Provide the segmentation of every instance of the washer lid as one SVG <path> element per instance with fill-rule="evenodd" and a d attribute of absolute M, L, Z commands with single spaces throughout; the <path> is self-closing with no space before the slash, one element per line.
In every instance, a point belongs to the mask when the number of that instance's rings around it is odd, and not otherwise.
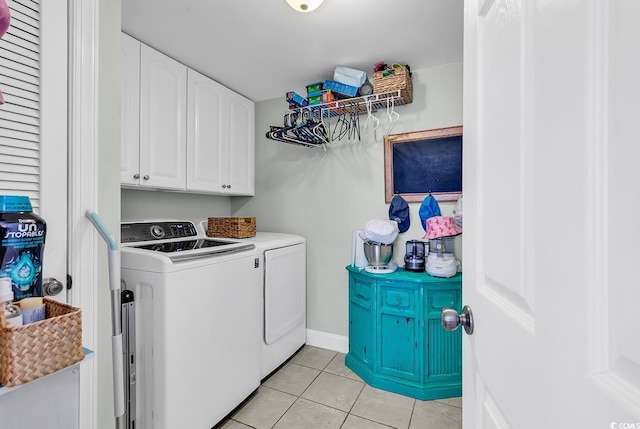
<path fill-rule="evenodd" d="M 170 253 L 209 248 L 223 246 L 227 246 L 234 243 L 212 239 L 208 239 L 200 238 L 201 239 L 187 240 L 180 240 L 157 242 L 152 242 L 147 244 L 133 245 L 129 247 L 141 249 L 156 251 L 164 253 Z"/>
<path fill-rule="evenodd" d="M 255 249 L 256 245 L 238 239 L 218 238 L 210 238 L 199 234 L 194 223 L 187 221 L 143 221 L 143 222 L 121 223 L 121 238 L 123 255 L 134 252 L 166 256 L 171 262 L 179 262 L 251 250 Z"/>

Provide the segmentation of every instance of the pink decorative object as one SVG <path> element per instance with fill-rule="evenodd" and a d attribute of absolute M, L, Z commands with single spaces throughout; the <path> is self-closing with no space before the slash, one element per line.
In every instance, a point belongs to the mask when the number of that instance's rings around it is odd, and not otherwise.
<path fill-rule="evenodd" d="M 5 0 L 0 0 L 0 37 L 2 37 L 6 32 L 10 25 L 10 10 Z"/>
<path fill-rule="evenodd" d="M 10 10 L 5 0 L 0 0 L 0 37 L 2 37 L 6 32 L 10 25 Z M 4 99 L 0 91 L 0 104 L 4 104 Z"/>

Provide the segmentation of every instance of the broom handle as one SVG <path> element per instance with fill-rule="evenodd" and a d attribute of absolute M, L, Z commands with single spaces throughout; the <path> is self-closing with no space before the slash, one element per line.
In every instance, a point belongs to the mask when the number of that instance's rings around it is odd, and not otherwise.
<path fill-rule="evenodd" d="M 117 428 L 124 427 L 121 417 L 125 414 L 124 397 L 124 384 L 123 351 L 121 319 L 120 273 L 120 259 L 118 243 L 99 216 L 94 212 L 87 210 L 86 216 L 95 227 L 107 244 L 108 250 L 109 281 L 111 296 L 112 336 L 113 379 L 114 391 L 114 415 L 116 418 Z"/>

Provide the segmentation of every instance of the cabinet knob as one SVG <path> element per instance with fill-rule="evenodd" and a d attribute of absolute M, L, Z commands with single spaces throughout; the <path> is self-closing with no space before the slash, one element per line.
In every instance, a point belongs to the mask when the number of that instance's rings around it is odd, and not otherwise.
<path fill-rule="evenodd" d="M 223 189 L 226 189 L 227 186 L 224 184 L 222 186 Z"/>
<path fill-rule="evenodd" d="M 457 329 L 461 325 L 464 327 L 465 331 L 468 335 L 472 334 L 474 330 L 473 314 L 469 306 L 464 305 L 462 313 L 458 314 L 456 310 L 451 308 L 444 308 L 441 312 L 441 324 L 444 329 L 448 331 L 452 331 Z"/>
<path fill-rule="evenodd" d="M 144 176 L 143 177 L 144 180 L 149 180 L 149 175 L 146 175 Z"/>
<path fill-rule="evenodd" d="M 136 174 L 138 173 L 134 174 L 133 178 L 135 179 L 139 179 L 140 178 L 140 174 Z"/>
<path fill-rule="evenodd" d="M 231 185 L 227 185 L 227 189 L 230 189 L 231 187 Z"/>

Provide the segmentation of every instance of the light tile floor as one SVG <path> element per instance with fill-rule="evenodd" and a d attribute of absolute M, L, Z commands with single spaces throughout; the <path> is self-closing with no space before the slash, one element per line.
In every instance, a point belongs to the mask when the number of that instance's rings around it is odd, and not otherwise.
<path fill-rule="evenodd" d="M 453 398 L 431 401 L 422 401 L 371 387 L 344 365 L 345 354 L 305 345 L 290 361 L 263 382 L 258 391 L 228 418 L 216 427 L 222 429 L 388 429 L 462 429 L 462 398 Z"/>

